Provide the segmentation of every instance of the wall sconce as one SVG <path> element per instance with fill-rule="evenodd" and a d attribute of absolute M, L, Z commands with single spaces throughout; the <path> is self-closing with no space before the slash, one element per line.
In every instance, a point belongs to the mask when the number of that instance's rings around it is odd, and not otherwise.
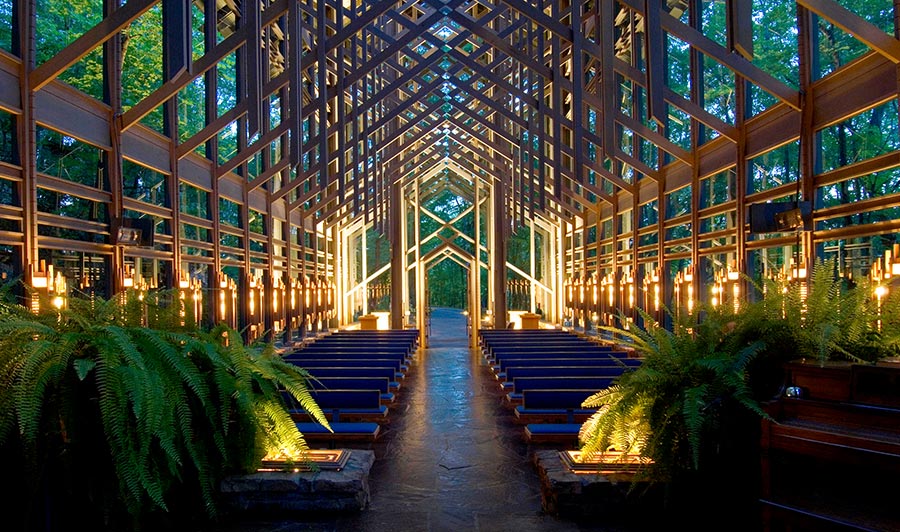
<path fill-rule="evenodd" d="M 290 300 L 289 298 L 290 309 L 293 313 L 297 308 L 298 299 L 297 295 L 302 286 L 300 279 L 290 279 Z"/>
<path fill-rule="evenodd" d="M 626 288 L 627 294 L 627 310 L 630 311 L 634 308 L 635 299 L 634 288 L 634 277 L 632 272 L 633 271 L 629 270 L 623 274 L 623 281 Z"/>
<path fill-rule="evenodd" d="M 693 266 L 687 266 L 676 274 L 674 281 L 674 288 L 676 300 L 679 304 L 679 308 L 685 308 L 688 314 L 692 314 L 694 305 Z"/>
<path fill-rule="evenodd" d="M 874 260 L 870 272 L 870 276 L 875 282 L 877 277 L 877 282 L 889 280 L 892 276 L 900 276 L 900 244 L 894 244 L 891 249 L 885 251 L 882 258 Z"/>
<path fill-rule="evenodd" d="M 120 274 L 122 288 L 126 290 L 135 288 L 144 283 L 142 278 L 135 269 L 133 265 L 125 265 Z"/>
<path fill-rule="evenodd" d="M 327 287 L 327 302 L 328 308 L 331 308 L 334 300 L 334 296 L 336 288 L 334 281 L 329 281 Z"/>
<path fill-rule="evenodd" d="M 219 320 L 235 328 L 234 318 L 235 316 L 234 310 L 236 305 L 236 283 L 229 277 L 220 271 L 219 276 Z"/>
<path fill-rule="evenodd" d="M 615 304 L 616 278 L 615 273 L 611 272 L 600 278 L 600 292 L 601 312 L 606 323 L 611 323 L 612 318 L 615 313 Z"/>
<path fill-rule="evenodd" d="M 40 311 L 40 297 L 43 295 L 50 297 L 50 305 L 55 309 L 59 310 L 65 307 L 67 302 L 67 292 L 68 288 L 66 278 L 58 270 L 54 272 L 53 264 L 47 265 L 45 260 L 41 260 L 37 266 L 32 265 L 30 273 L 30 285 L 35 289 L 31 298 L 31 310 L 36 313 Z"/>
<path fill-rule="evenodd" d="M 303 284 L 303 288 L 305 303 L 305 308 L 309 309 L 311 305 L 311 294 L 314 288 L 312 282 L 308 278 L 304 276 Z"/>
<path fill-rule="evenodd" d="M 646 272 L 644 279 L 644 284 L 645 296 L 647 300 L 646 304 L 648 309 L 651 308 L 657 312 L 660 310 L 660 272 L 658 267 Z"/>
<path fill-rule="evenodd" d="M 282 299 L 284 292 L 284 284 L 280 278 L 276 278 L 273 282 L 272 305 L 272 309 L 275 314 L 277 314 L 279 310 L 279 300 Z"/>
<path fill-rule="evenodd" d="M 47 266 L 44 260 L 40 260 L 39 266 L 32 265 L 31 274 L 31 287 L 38 289 L 47 289 L 49 286 L 49 280 L 53 274 L 53 265 Z"/>
<path fill-rule="evenodd" d="M 576 281 L 576 282 L 578 289 L 579 303 L 583 303 L 584 299 L 585 289 L 583 280 L 579 277 Z"/>
<path fill-rule="evenodd" d="M 870 270 L 870 276 L 873 286 L 873 295 L 876 301 L 877 309 L 876 330 L 882 331 L 882 309 L 883 301 L 889 293 L 889 288 L 888 284 L 893 276 L 900 274 L 900 261 L 897 261 L 897 250 L 898 246 L 896 243 L 893 250 L 886 250 L 884 254 L 883 258 L 875 260 Z"/>
<path fill-rule="evenodd" d="M 199 280 L 192 280 L 187 272 L 182 271 L 179 276 L 178 284 L 179 296 L 182 306 L 181 318 L 185 318 L 186 313 L 188 293 L 190 293 L 191 306 L 193 313 L 193 319 L 196 324 L 200 324 L 202 320 L 202 301 L 203 297 L 202 292 L 202 285 Z M 223 298 L 220 294 L 220 302 Z"/>
<path fill-rule="evenodd" d="M 789 268 L 789 278 L 794 281 L 805 280 L 807 277 L 808 272 L 805 263 L 801 261 L 799 264 L 795 264 L 792 258 Z"/>
<path fill-rule="evenodd" d="M 249 315 L 253 323 L 257 323 L 262 321 L 262 317 L 265 307 L 265 290 L 263 281 L 261 276 L 250 274 L 248 276 L 248 307 Z"/>

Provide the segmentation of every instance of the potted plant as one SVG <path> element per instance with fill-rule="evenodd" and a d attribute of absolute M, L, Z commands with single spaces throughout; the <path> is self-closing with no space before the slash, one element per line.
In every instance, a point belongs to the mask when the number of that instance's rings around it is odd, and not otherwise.
<path fill-rule="evenodd" d="M 774 342 L 787 342 L 791 349 L 785 367 L 789 375 L 789 384 L 802 391 L 806 397 L 814 399 L 844 401 L 850 400 L 851 369 L 853 364 L 870 364 L 896 353 L 900 342 L 900 325 L 896 317 L 898 300 L 878 305 L 873 297 L 874 291 L 868 279 L 853 281 L 836 275 L 836 263 L 833 259 L 815 263 L 808 282 L 797 282 L 779 285 L 773 281 L 766 281 L 765 300 L 766 319 L 771 322 L 781 320 L 784 325 Z"/>
<path fill-rule="evenodd" d="M 672 330 L 665 329 L 647 315 L 642 315 L 644 328 L 630 325 L 628 329 L 605 327 L 601 329 L 627 341 L 643 359 L 641 366 L 622 375 L 613 386 L 588 398 L 583 406 L 599 409 L 583 426 L 579 434 L 582 454 L 587 461 L 611 450 L 639 455 L 648 462 L 636 473 L 634 485 L 665 485 L 667 516 L 707 515 L 694 504 L 701 501 L 753 518 L 755 510 L 758 458 L 754 453 L 758 440 L 759 419 L 767 416 L 761 407 L 750 373 L 753 364 L 766 350 L 766 344 L 743 328 L 758 320 L 746 318 L 760 310 L 746 304 L 737 314 L 730 308 L 699 307 L 692 315 L 675 320 Z"/>
<path fill-rule="evenodd" d="M 14 302 L 0 301 L 0 450 L 5 469 L 4 482 L 18 496 L 7 500 L 18 511 L 6 513 L 4 518 L 22 528 L 54 529 L 84 524 L 94 530 L 151 528 L 215 516 L 218 479 L 229 472 L 253 470 L 267 447 L 302 453 L 306 445 L 282 402 L 282 390 L 288 390 L 313 417 L 327 426 L 326 420 L 306 390 L 306 372 L 281 360 L 272 348 L 245 347 L 238 332 L 221 325 L 207 332 L 192 327 L 178 306 L 176 293 L 158 293 L 154 300 L 173 304 L 154 304 L 128 292 L 110 300 L 70 298 L 69 307 L 58 310 L 47 304 L 37 314 Z"/>

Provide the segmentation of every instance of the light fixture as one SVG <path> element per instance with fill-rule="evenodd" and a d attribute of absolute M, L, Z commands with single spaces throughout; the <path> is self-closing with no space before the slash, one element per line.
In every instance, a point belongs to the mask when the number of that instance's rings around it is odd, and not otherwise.
<path fill-rule="evenodd" d="M 634 474 L 641 468 L 653 463 L 652 459 L 646 458 L 635 452 L 627 453 L 612 450 L 588 456 L 577 450 L 559 451 L 560 459 L 569 471 L 576 474 L 600 474 L 604 475 L 619 474 Z"/>
<path fill-rule="evenodd" d="M 126 289 L 134 288 L 137 283 L 137 279 L 138 275 L 133 266 L 127 264 L 122 271 L 122 287 Z"/>
<path fill-rule="evenodd" d="M 38 266 L 32 265 L 31 278 L 31 284 L 33 288 L 44 289 L 49 288 L 49 280 L 53 274 L 53 266 L 51 265 L 47 266 L 45 261 L 41 260 Z"/>
<path fill-rule="evenodd" d="M 694 305 L 694 289 L 693 282 L 694 274 L 692 265 L 688 265 L 682 270 L 677 273 L 674 280 L 674 288 L 676 300 L 679 305 L 679 309 L 684 308 L 688 314 L 692 314 Z"/>

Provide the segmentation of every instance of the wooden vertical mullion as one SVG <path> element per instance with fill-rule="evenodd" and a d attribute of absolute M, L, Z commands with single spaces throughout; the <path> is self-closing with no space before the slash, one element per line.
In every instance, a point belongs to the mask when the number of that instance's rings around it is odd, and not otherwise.
<path fill-rule="evenodd" d="M 16 121 L 17 149 L 18 162 L 23 167 L 22 180 L 18 185 L 21 203 L 23 210 L 23 235 L 25 244 L 19 265 L 20 271 L 25 272 L 25 281 L 30 281 L 29 267 L 38 264 L 39 258 L 38 240 L 36 166 L 36 127 L 34 101 L 35 97 L 30 80 L 31 74 L 35 67 L 35 0 L 20 0 L 14 4 L 17 9 L 17 16 L 14 25 L 13 45 L 21 60 L 18 76 L 22 113 Z"/>
<path fill-rule="evenodd" d="M 319 164 L 319 171 L 316 182 L 318 192 L 324 191 L 327 185 L 328 158 L 327 133 L 328 129 L 327 110 L 328 97 L 327 84 L 327 49 L 326 18 L 325 1 L 317 1 L 316 21 L 317 25 L 316 30 L 316 56 L 318 92 L 318 119 L 319 152 L 318 156 Z"/>
<path fill-rule="evenodd" d="M 111 151 L 105 155 L 104 168 L 109 185 L 111 201 L 109 206 L 110 242 L 114 248 L 110 268 L 111 272 L 110 295 L 119 292 L 123 287 L 121 274 L 124 268 L 124 258 L 125 248 L 117 244 L 117 232 L 122 223 L 123 214 L 123 163 L 121 147 L 122 137 L 121 122 L 115 119 L 115 115 L 121 112 L 121 39 L 107 39 L 103 44 L 105 69 L 104 78 L 104 93 L 111 110 L 108 121 Z M 170 138 L 177 138 L 177 117 L 173 117 L 175 109 L 174 105 L 166 103 L 164 107 L 168 127 L 166 133 Z M 120 7 L 118 0 L 106 0 L 103 6 L 104 18 L 110 16 Z M 170 144 L 170 164 L 174 159 L 171 155 L 174 151 L 173 140 Z M 170 74 L 170 64 L 164 64 L 166 77 Z M 164 35 L 168 36 L 172 32 L 172 28 L 164 28 Z M 103 183 L 98 183 L 99 188 L 103 188 Z M 173 23 L 171 17 L 168 22 Z M 167 59 L 171 61 L 171 55 Z"/>
<path fill-rule="evenodd" d="M 799 86 L 801 109 L 801 120 L 799 140 L 799 157 L 798 196 L 794 199 L 812 201 L 815 208 L 815 133 L 813 124 L 815 111 L 811 88 L 813 75 L 813 67 L 816 51 L 813 46 L 813 33 L 818 31 L 813 14 L 807 9 L 797 4 L 799 63 Z M 810 271 L 817 258 L 817 250 L 813 247 L 812 232 L 804 229 L 798 233 L 802 239 L 801 252 L 805 255 L 800 259 L 807 264 L 807 271 Z"/>
<path fill-rule="evenodd" d="M 750 273 L 747 267 L 749 263 L 746 250 L 747 235 L 745 228 L 747 218 L 745 205 L 748 188 L 749 175 L 746 158 L 746 146 L 747 138 L 745 125 L 749 106 L 749 89 L 747 81 L 735 74 L 736 104 L 737 113 L 736 120 L 736 125 L 738 133 L 738 139 L 735 145 L 735 158 L 736 162 L 734 182 L 735 200 L 735 222 L 734 226 L 736 250 L 735 255 L 736 262 L 735 270 Z M 746 289 L 742 290 L 746 298 Z M 746 288 L 746 283 L 741 284 Z"/>
<path fill-rule="evenodd" d="M 614 0 L 597 0 L 599 9 L 598 22 L 602 55 L 600 69 L 601 97 L 604 107 L 601 111 L 601 132 L 600 136 L 603 143 L 602 152 L 606 158 L 612 158 L 615 151 L 615 128 L 614 117 L 617 111 L 616 98 L 616 89 L 614 65 L 615 58 L 614 53 Z M 599 164 L 603 166 L 602 157 Z M 602 186 L 602 180 L 598 184 Z"/>
<path fill-rule="evenodd" d="M 263 112 L 261 107 L 262 93 L 261 87 L 263 79 L 261 53 L 262 55 L 261 40 L 262 36 L 260 0 L 244 0 L 242 4 L 243 10 L 242 25 L 248 26 L 248 36 L 243 47 L 244 52 L 243 56 L 244 68 L 243 82 L 244 96 L 247 100 L 247 127 L 248 133 L 251 137 L 260 132 Z"/>
<path fill-rule="evenodd" d="M 563 191 L 563 166 L 561 145 L 562 141 L 562 126 L 560 118 L 562 114 L 561 80 L 562 76 L 561 67 L 561 42 L 559 36 L 553 32 L 550 39 L 551 61 L 551 107 L 553 115 L 553 126 L 552 130 L 554 173 L 554 187 L 557 193 L 557 198 L 561 203 L 564 196 Z M 559 2 L 553 2 L 551 8 L 551 16 L 556 20 L 559 15 Z"/>
<path fill-rule="evenodd" d="M 218 284 L 222 279 L 222 272 L 220 246 L 220 230 L 218 200 L 218 181 L 213 170 L 210 184 L 209 197 L 207 208 L 212 224 L 211 236 L 213 248 L 213 264 L 208 281 L 210 285 L 215 287 L 213 298 L 217 300 L 221 291 Z M 211 124 L 217 117 L 217 96 L 218 84 L 217 80 L 218 64 L 205 73 L 205 125 Z M 204 10 L 204 50 L 208 51 L 213 49 L 217 41 L 217 27 L 216 12 L 212 10 Z M 211 160 L 214 169 L 217 164 L 218 158 L 218 135 L 213 135 L 206 143 L 206 150 L 207 158 Z M 227 318 L 221 321 L 218 310 L 214 310 L 212 314 L 214 323 L 227 322 Z M 180 201 L 174 208 L 180 210 Z M 180 227 L 176 227 L 174 231 L 180 231 Z M 180 181 L 176 185 L 180 190 Z"/>
<path fill-rule="evenodd" d="M 373 170 L 369 164 L 369 159 L 373 156 L 370 151 L 369 144 L 369 137 L 374 133 L 370 131 L 370 123 L 369 116 L 376 116 L 380 105 L 376 104 L 370 107 L 363 116 L 363 126 L 361 136 L 363 139 L 363 174 L 356 182 L 363 181 L 355 185 L 361 187 L 361 191 L 357 189 L 356 195 L 361 198 L 361 209 L 363 216 L 364 225 L 367 226 L 370 220 L 370 214 L 368 210 L 368 203 L 369 199 L 368 188 L 368 183 L 370 175 Z M 367 86 L 370 82 L 374 89 L 380 87 L 378 83 L 379 79 L 376 68 L 368 71 L 364 79 Z M 368 58 L 368 40 L 364 34 L 360 45 L 361 49 L 361 55 L 364 61 Z M 368 91 L 366 91 L 366 96 L 368 99 Z M 377 89 L 372 92 L 377 94 Z"/>
<path fill-rule="evenodd" d="M 351 113 L 352 129 L 352 174 L 353 178 L 352 183 L 353 195 L 352 210 L 354 217 L 360 212 L 359 191 L 359 175 L 360 161 L 359 144 L 361 136 L 359 124 L 359 100 L 358 95 L 362 86 L 363 90 L 368 82 L 368 74 L 353 84 L 351 97 L 352 103 Z M 359 62 L 359 46 L 357 40 L 357 33 L 350 38 L 350 44 L 352 52 L 352 65 L 354 72 L 360 67 Z"/>
<path fill-rule="evenodd" d="M 335 102 L 337 106 L 337 123 L 338 127 L 337 146 L 338 163 L 337 166 L 337 177 L 338 201 L 343 202 L 345 197 L 346 148 L 347 144 L 345 121 L 346 119 L 346 98 L 344 82 L 345 60 L 345 54 L 343 42 L 337 47 L 337 57 L 338 61 L 337 72 L 337 85 Z"/>
<path fill-rule="evenodd" d="M 664 125 L 666 115 L 665 111 L 664 94 L 666 71 L 664 61 L 664 37 L 660 19 L 660 0 L 645 0 L 645 23 L 646 47 L 645 54 L 646 58 L 647 86 L 648 116 L 660 125 Z"/>
<path fill-rule="evenodd" d="M 699 161 L 699 152 L 697 148 L 702 140 L 703 127 L 698 120 L 691 118 L 691 144 L 693 148 L 691 152 L 691 210 L 690 214 L 691 226 L 691 262 L 694 272 L 692 284 L 694 288 L 695 298 L 699 299 L 701 292 L 700 278 L 699 227 Z M 703 107 L 703 96 L 702 85 L 704 77 L 703 68 L 704 64 L 703 57 L 699 51 L 691 46 L 690 59 L 691 91 L 691 100 Z M 690 12 L 690 25 L 696 29 L 700 29 L 701 22 L 700 9 L 700 0 L 692 0 Z"/>
<path fill-rule="evenodd" d="M 582 0 L 576 0 L 571 6 L 571 12 L 570 16 L 573 39 L 571 44 L 572 76 L 573 89 L 572 94 L 572 116 L 573 124 L 572 137 L 574 156 L 573 164 L 576 182 L 583 185 L 585 181 L 583 167 L 583 147 L 584 141 L 583 126 L 584 110 L 583 99 L 584 67 L 582 45 L 583 47 L 582 21 Z"/>
<path fill-rule="evenodd" d="M 547 179 L 546 172 L 546 144 L 547 140 L 544 136 L 544 132 L 546 124 L 544 107 L 546 106 L 545 93 L 546 79 L 539 73 L 534 71 L 534 79 L 530 79 L 532 86 L 538 85 L 537 94 L 535 95 L 537 103 L 537 115 L 538 157 L 538 173 L 540 185 L 540 197 L 541 209 L 546 209 L 546 184 Z M 537 43 L 536 48 L 540 54 L 544 47 L 544 33 L 537 28 Z M 555 200 L 559 201 L 561 197 L 558 190 L 555 188 L 551 196 Z M 543 10 L 543 0 L 538 0 L 539 9 Z"/>
<path fill-rule="evenodd" d="M 406 272 L 404 267 L 405 245 L 402 238 L 403 230 L 401 222 L 403 218 L 402 184 L 399 180 L 391 185 L 391 192 L 390 205 L 393 222 L 390 226 L 391 256 L 391 329 L 402 329 L 404 320 L 403 305 L 403 285 Z"/>
<path fill-rule="evenodd" d="M 288 100 L 289 118 L 291 122 L 290 133 L 290 168 L 297 168 L 298 174 L 302 169 L 302 137 L 303 125 L 301 111 L 302 106 L 303 76 L 303 70 L 300 64 L 300 60 L 302 53 L 301 38 L 302 32 L 301 13 L 298 0 L 289 2 L 288 15 L 288 67 L 290 71 L 290 78 Z"/>

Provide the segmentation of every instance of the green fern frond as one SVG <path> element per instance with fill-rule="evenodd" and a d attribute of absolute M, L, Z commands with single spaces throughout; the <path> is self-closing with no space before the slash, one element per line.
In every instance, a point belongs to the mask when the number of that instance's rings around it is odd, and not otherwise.
<path fill-rule="evenodd" d="M 685 399 L 683 403 L 682 415 L 684 416 L 688 439 L 691 448 L 694 468 L 699 468 L 700 456 L 700 449 L 704 425 L 706 421 L 703 411 L 708 407 L 707 396 L 709 389 L 709 385 L 704 383 L 696 387 L 688 389 L 684 391 Z"/>

